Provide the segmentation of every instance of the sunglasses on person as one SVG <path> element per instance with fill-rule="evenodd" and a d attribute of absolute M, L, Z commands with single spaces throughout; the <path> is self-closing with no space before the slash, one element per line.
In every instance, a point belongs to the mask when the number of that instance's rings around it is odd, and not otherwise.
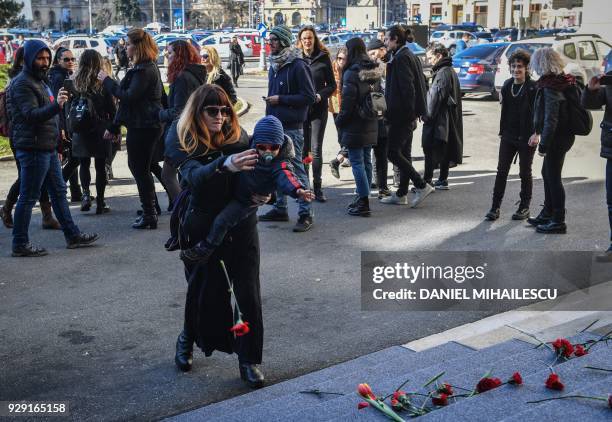
<path fill-rule="evenodd" d="M 202 54 L 201 57 L 205 59 L 208 59 L 209 57 L 210 56 L 206 53 L 204 54 Z"/>
<path fill-rule="evenodd" d="M 66 63 L 71 62 L 76 62 L 76 58 L 72 57 L 73 58 L 63 58 L 62 61 Z"/>
<path fill-rule="evenodd" d="M 216 117 L 220 114 L 224 117 L 230 116 L 229 115 L 231 111 L 231 108 L 227 106 L 206 106 L 204 109 L 207 114 L 211 117 Z"/>
<path fill-rule="evenodd" d="M 256 144 L 255 146 L 257 150 L 266 151 L 270 151 L 274 152 L 279 150 L 281 146 L 277 144 Z"/>

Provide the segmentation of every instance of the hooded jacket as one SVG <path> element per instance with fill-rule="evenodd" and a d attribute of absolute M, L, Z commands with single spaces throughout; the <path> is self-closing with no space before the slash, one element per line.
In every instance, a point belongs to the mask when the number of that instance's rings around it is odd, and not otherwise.
<path fill-rule="evenodd" d="M 416 119 L 424 115 L 426 110 L 427 83 L 425 79 L 420 61 L 408 47 L 403 46 L 394 54 L 387 64 L 387 68 L 385 84 L 385 97 L 387 105 L 387 111 L 385 116 L 389 124 L 402 124 L 409 125 Z"/>
<path fill-rule="evenodd" d="M 601 86 L 598 90 L 592 91 L 588 89 L 588 87 L 583 90 L 581 102 L 585 108 L 593 110 L 598 110 L 603 106 L 605 106 L 605 112 L 603 120 L 600 125 L 602 130 L 601 135 L 601 150 L 600 154 L 602 158 L 612 159 L 612 85 L 607 85 L 605 86 Z M 608 72 L 607 75 L 612 75 L 612 72 Z"/>
<path fill-rule="evenodd" d="M 268 96 L 279 95 L 279 105 L 266 104 L 266 115 L 272 115 L 278 118 L 282 122 L 284 130 L 299 129 L 303 129 L 303 123 L 307 120 L 309 107 L 315 102 L 315 91 L 311 72 L 308 65 L 301 56 L 301 51 L 297 49 L 293 48 L 288 53 L 287 59 L 276 71 L 272 65 L 269 70 Z"/>
<path fill-rule="evenodd" d="M 340 142 L 342 146 L 350 148 L 360 148 L 377 144 L 379 121 L 375 119 L 371 120 L 367 120 L 360 117 L 357 110 L 371 90 L 375 92 L 382 92 L 381 84 L 381 80 L 383 72 L 381 67 L 368 59 L 365 59 L 360 62 L 352 64 L 343 74 L 342 81 L 342 100 L 339 113 L 335 120 L 337 127 L 341 129 L 342 136 Z"/>
<path fill-rule="evenodd" d="M 329 53 L 320 51 L 312 57 L 306 57 L 305 59 L 309 64 L 313 80 L 315 90 L 315 94 L 321 95 L 321 101 L 312 105 L 310 109 L 309 118 L 314 119 L 321 118 L 323 115 L 328 113 L 328 99 L 333 94 L 336 89 L 336 82 Z"/>
<path fill-rule="evenodd" d="M 25 43 L 24 60 L 24 66 L 22 71 L 11 83 L 7 98 L 8 113 L 11 121 L 11 139 L 15 149 L 51 151 L 57 149 L 59 136 L 58 119 L 60 108 L 45 76 L 37 74 L 32 67 L 38 53 L 44 50 L 48 51 L 51 58 L 51 51 L 42 41 L 30 40 Z"/>
<path fill-rule="evenodd" d="M 168 98 L 168 108 L 159 111 L 159 120 L 168 124 L 179 117 L 191 94 L 200 86 L 206 83 L 206 68 L 202 65 L 190 63 L 179 73 L 170 87 Z"/>

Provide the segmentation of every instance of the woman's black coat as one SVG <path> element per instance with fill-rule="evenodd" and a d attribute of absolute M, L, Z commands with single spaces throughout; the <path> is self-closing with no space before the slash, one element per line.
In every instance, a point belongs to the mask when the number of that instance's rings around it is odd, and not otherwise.
<path fill-rule="evenodd" d="M 358 113 L 358 107 L 364 100 L 371 90 L 375 92 L 382 92 L 381 85 L 381 79 L 383 72 L 382 68 L 375 63 L 369 60 L 364 60 L 350 66 L 343 74 L 342 99 L 339 113 L 335 119 L 336 126 L 341 130 L 341 145 L 348 148 L 361 148 L 376 145 L 378 136 L 378 127 L 379 121 L 375 119 L 370 120 L 361 118 Z"/>
<path fill-rule="evenodd" d="M 110 158 L 112 155 L 112 140 L 103 139 L 104 132 L 107 130 L 115 135 L 119 133 L 120 128 L 113 124 L 114 117 L 116 113 L 116 107 L 115 102 L 111 94 L 104 90 L 100 92 L 93 92 L 88 94 L 94 105 L 95 112 L 98 117 L 97 124 L 94 125 L 88 133 L 72 133 L 72 156 L 82 158 L 92 157 L 99 158 Z"/>
<path fill-rule="evenodd" d="M 206 83 L 206 70 L 203 65 L 195 64 L 188 64 L 183 71 L 179 73 L 174 81 L 170 86 L 168 98 L 168 108 L 159 111 L 159 120 L 169 125 L 174 120 L 179 117 L 191 94 L 200 86 Z"/>
<path fill-rule="evenodd" d="M 309 114 L 309 120 L 321 118 L 324 114 L 328 113 L 328 100 L 337 88 L 329 53 L 320 51 L 310 58 L 304 55 L 304 58 L 309 64 L 316 93 L 320 95 L 321 101 L 312 105 Z"/>
<path fill-rule="evenodd" d="M 570 150 L 573 145 L 575 138 L 570 129 L 568 104 L 563 90 L 550 87 L 544 87 L 538 89 L 535 100 L 534 113 L 534 128 L 536 133 L 540 134 L 540 142 L 537 149 L 542 153 L 551 152 L 557 152 L 564 153 Z M 568 89 L 575 89 L 573 84 Z"/>
<path fill-rule="evenodd" d="M 237 95 L 230 76 L 222 69 L 219 69 L 219 75 L 216 80 L 212 82 L 224 89 L 233 105 L 237 102 Z"/>

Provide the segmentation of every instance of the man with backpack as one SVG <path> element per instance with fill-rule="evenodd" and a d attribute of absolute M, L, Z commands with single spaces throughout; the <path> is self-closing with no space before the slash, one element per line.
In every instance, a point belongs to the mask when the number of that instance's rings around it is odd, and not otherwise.
<path fill-rule="evenodd" d="M 47 74 L 51 61 L 51 51 L 42 41 L 30 40 L 24 44 L 24 69 L 12 82 L 8 94 L 7 103 L 11 124 L 12 139 L 21 168 L 21 179 L 20 192 L 14 216 L 12 255 L 16 257 L 42 256 L 47 254 L 46 250 L 32 245 L 29 241 L 28 232 L 32 209 L 39 196 L 42 185 L 45 181 L 52 204 L 62 228 L 69 250 L 91 244 L 98 239 L 98 235 L 82 233 L 72 220 L 66 196 L 66 186 L 62 176 L 57 150 L 59 137 L 58 126 L 58 115 L 68 100 L 68 95 L 64 89 L 60 89 L 55 99 L 47 80 Z"/>

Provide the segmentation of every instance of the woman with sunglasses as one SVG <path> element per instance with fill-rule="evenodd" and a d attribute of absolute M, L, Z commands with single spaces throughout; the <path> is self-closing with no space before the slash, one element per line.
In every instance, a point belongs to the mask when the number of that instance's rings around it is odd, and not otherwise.
<path fill-rule="evenodd" d="M 209 357 L 215 350 L 238 354 L 240 375 L 252 388 L 263 386 L 264 377 L 258 366 L 262 362 L 263 332 L 259 278 L 259 245 L 256 216 L 253 214 L 232 228 L 206 264 L 192 263 L 185 260 L 185 274 L 188 282 L 183 330 L 177 339 L 175 361 L 180 370 L 189 371 L 192 367 L 193 342 Z M 238 172 L 252 170 L 258 159 L 257 153 L 249 147 L 248 135 L 240 128 L 237 116 L 225 91 L 216 85 L 203 85 L 193 93 L 179 119 L 173 122 L 167 140 L 177 146 L 172 157 L 178 165 L 183 182 L 187 184 L 191 195 L 182 225 L 183 237 L 180 242 L 183 249 L 191 248 L 206 237 L 216 216 L 225 208 L 232 198 L 232 187 Z M 226 277 L 220 264 L 220 259 L 224 261 L 230 279 L 234 281 L 234 289 L 244 321 L 248 321 L 250 330 L 247 335 L 236 337 L 229 329 L 235 324 Z M 265 202 L 267 197 L 252 197 L 253 203 L 258 204 Z"/>
<path fill-rule="evenodd" d="M 220 86 L 227 94 L 233 106 L 237 101 L 237 95 L 230 76 L 223 70 L 221 60 L 217 51 L 213 46 L 204 46 L 200 51 L 202 60 L 202 64 L 206 67 L 207 75 L 207 84 L 214 84 Z"/>
<path fill-rule="evenodd" d="M 142 214 L 131 226 L 136 229 L 157 229 L 156 195 L 154 182 L 151 173 L 154 156 L 157 145 L 161 138 L 163 130 L 162 125 L 159 120 L 159 112 L 162 108 L 162 97 L 163 87 L 160 74 L 156 64 L 158 49 L 156 43 L 148 33 L 138 27 L 129 31 L 127 35 L 127 54 L 134 66 L 129 70 L 119 84 L 106 72 L 102 70 L 98 73 L 98 79 L 102 81 L 104 90 L 111 94 L 119 100 L 119 107 L 115 119 L 116 123 L 127 127 L 126 143 L 128 158 L 128 165 L 136 182 L 142 207 Z"/>

